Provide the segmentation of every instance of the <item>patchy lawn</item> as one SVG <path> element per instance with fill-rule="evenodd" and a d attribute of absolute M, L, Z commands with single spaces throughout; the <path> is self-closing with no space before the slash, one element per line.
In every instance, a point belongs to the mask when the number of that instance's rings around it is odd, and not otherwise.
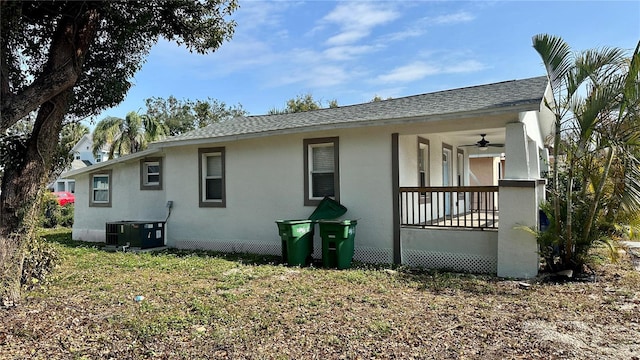
<path fill-rule="evenodd" d="M 555 284 L 538 280 L 525 287 L 514 281 L 483 276 L 356 265 L 352 270 L 328 270 L 313 268 L 290 268 L 278 265 L 278 258 L 247 256 L 227 256 L 208 253 L 166 252 L 156 254 L 107 253 L 89 244 L 72 243 L 68 232 L 50 235 L 65 258 L 46 286 L 26 293 L 21 307 L 0 311 L 0 359 L 144 359 L 148 358 L 173 359 L 369 359 L 373 358 L 422 359 L 640 359 L 640 273 L 633 271 L 628 260 L 619 265 L 601 264 L 597 266 L 595 282 Z M 143 301 L 135 302 L 135 296 L 144 296 Z"/>

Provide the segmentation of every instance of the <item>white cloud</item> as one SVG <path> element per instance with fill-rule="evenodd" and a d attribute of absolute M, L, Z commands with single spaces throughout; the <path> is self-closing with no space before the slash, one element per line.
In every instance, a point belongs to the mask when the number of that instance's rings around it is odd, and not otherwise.
<path fill-rule="evenodd" d="M 377 81 L 385 83 L 404 82 L 408 82 L 421 79 L 427 76 L 435 74 L 439 72 L 438 68 L 421 61 L 417 61 L 410 64 L 398 67 L 386 74 L 378 76 Z"/>
<path fill-rule="evenodd" d="M 379 47 L 367 45 L 363 45 L 361 46 L 338 46 L 329 48 L 323 51 L 324 57 L 328 60 L 337 61 L 350 60 L 360 55 L 362 55 L 376 51 Z"/>
<path fill-rule="evenodd" d="M 334 86 L 342 84 L 348 81 L 352 75 L 341 66 L 333 65 L 318 65 L 305 68 L 299 67 L 284 76 L 279 77 L 271 86 L 279 86 L 295 84 L 304 84 L 305 87 L 317 88 Z"/>
<path fill-rule="evenodd" d="M 444 74 L 469 73 L 482 70 L 487 67 L 476 60 L 454 61 L 445 60 L 439 62 L 442 64 L 435 64 L 422 61 L 418 61 L 402 66 L 396 68 L 385 74 L 380 75 L 376 78 L 376 82 L 383 83 L 406 83 L 422 79 L 429 76 Z"/>
<path fill-rule="evenodd" d="M 381 40 L 383 42 L 394 42 L 404 40 L 409 38 L 418 37 L 423 35 L 428 31 L 423 27 L 418 26 L 414 26 L 404 30 L 389 34 L 382 37 Z"/>
<path fill-rule="evenodd" d="M 374 27 L 386 24 L 398 18 L 401 15 L 393 9 L 379 4 L 364 2 L 346 2 L 340 4 L 320 21 L 325 24 L 332 24 L 337 25 L 340 30 L 339 34 L 330 37 L 325 44 L 334 46 L 351 44 L 369 35 Z"/>
<path fill-rule="evenodd" d="M 467 22 L 474 20 L 475 16 L 465 11 L 461 11 L 456 13 L 425 18 L 426 22 L 435 25 L 444 25 L 460 23 Z"/>
<path fill-rule="evenodd" d="M 452 64 L 444 69 L 446 73 L 465 73 L 474 72 L 482 70 L 486 68 L 486 66 L 479 62 L 475 60 L 469 60 L 456 63 Z"/>
<path fill-rule="evenodd" d="M 297 5 L 296 3 L 287 1 L 278 2 L 270 1 L 249 1 L 245 2 L 242 2 L 232 17 L 237 21 L 238 25 L 235 31 L 242 32 L 267 27 L 280 27 L 284 21 L 283 13 L 292 7 Z"/>

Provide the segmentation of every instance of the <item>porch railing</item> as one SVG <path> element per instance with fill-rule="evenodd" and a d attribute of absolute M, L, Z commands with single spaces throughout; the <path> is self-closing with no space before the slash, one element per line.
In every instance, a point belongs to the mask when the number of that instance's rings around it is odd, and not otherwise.
<path fill-rule="evenodd" d="M 459 187 L 400 187 L 400 217 L 402 226 L 429 227 L 468 228 L 497 229 L 499 217 L 498 200 L 498 186 L 463 186 Z"/>

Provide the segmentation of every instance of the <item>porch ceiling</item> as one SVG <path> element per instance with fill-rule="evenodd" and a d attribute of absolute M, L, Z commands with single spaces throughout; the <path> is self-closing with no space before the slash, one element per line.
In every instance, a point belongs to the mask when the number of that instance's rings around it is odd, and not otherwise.
<path fill-rule="evenodd" d="M 473 145 L 481 139 L 481 134 L 486 134 L 485 139 L 491 144 L 504 144 L 506 140 L 506 132 L 505 128 L 485 128 L 483 129 L 463 130 L 461 131 L 440 133 L 440 134 L 449 138 L 457 144 L 464 145 Z M 503 151 L 504 147 L 499 148 L 497 147 L 490 147 L 494 149 Z M 473 154 L 474 147 L 467 147 Z"/>

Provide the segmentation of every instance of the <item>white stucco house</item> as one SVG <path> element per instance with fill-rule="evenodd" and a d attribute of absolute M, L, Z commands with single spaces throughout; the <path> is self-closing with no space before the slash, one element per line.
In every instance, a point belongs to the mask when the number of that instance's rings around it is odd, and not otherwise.
<path fill-rule="evenodd" d="M 551 98 L 546 77 L 536 77 L 301 113 L 239 117 L 151 144 L 147 150 L 68 172 L 64 176 L 76 180 L 76 209 L 72 237 L 77 240 L 105 241 L 105 222 L 125 220 L 164 220 L 167 215 L 167 202 L 172 201 L 171 213 L 165 228 L 166 246 L 280 255 L 281 243 L 275 223 L 276 219 L 306 219 L 325 195 L 332 196 L 349 209 L 343 218 L 358 220 L 354 259 L 365 262 L 396 263 L 525 278 L 537 275 L 539 263 L 535 238 L 515 226 L 538 226 L 538 205 L 544 198 L 544 181 L 540 178 L 549 157 L 543 142 L 553 131 L 553 117 L 544 104 L 544 97 Z M 504 172 L 497 186 L 469 186 L 469 158 L 481 155 L 504 160 Z M 505 144 L 503 148 L 474 147 L 482 133 L 489 142 Z"/>
<path fill-rule="evenodd" d="M 107 146 L 100 150 L 97 155 L 93 155 L 93 142 L 91 134 L 84 134 L 70 151 L 73 157 L 72 161 L 68 166 L 67 171 L 81 169 L 99 162 L 105 161 L 109 159 Z M 52 191 L 67 191 L 75 194 L 75 180 L 71 178 L 66 178 L 64 173 L 48 185 L 48 188 Z"/>

